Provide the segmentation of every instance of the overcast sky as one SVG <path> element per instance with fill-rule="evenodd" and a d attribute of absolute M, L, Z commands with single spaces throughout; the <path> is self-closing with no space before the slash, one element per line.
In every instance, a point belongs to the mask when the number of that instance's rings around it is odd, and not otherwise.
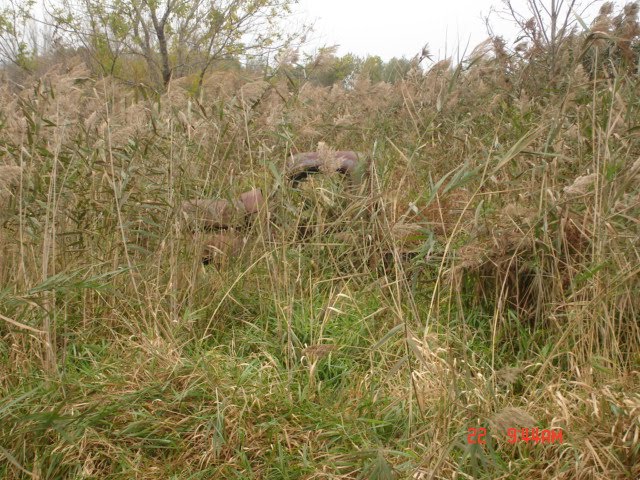
<path fill-rule="evenodd" d="M 306 51 L 318 46 L 340 44 L 339 55 L 350 52 L 361 56 L 378 55 L 387 60 L 392 57 L 412 57 L 421 51 L 423 44 L 428 43 L 435 59 L 441 59 L 452 54 L 460 44 L 462 50 L 469 41 L 471 48 L 487 38 L 487 30 L 483 19 L 490 11 L 492 6 L 501 8 L 501 0 L 300 0 L 299 17 L 315 23 L 315 32 Z M 492 15 L 496 32 L 512 39 L 517 32 L 514 27 Z M 527 0 L 513 0 L 514 6 L 524 7 Z"/>

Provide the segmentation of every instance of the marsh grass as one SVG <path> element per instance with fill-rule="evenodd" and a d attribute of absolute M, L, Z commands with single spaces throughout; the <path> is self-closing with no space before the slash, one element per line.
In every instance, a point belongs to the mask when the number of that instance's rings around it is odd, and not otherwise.
<path fill-rule="evenodd" d="M 196 98 L 178 80 L 160 97 L 94 77 L 73 58 L 20 90 L 2 86 L 0 269 L 0 475 L 4 478 L 512 478 L 636 478 L 640 475 L 639 316 L 640 204 L 637 75 L 586 70 L 581 61 L 567 54 L 556 74 L 559 85 L 546 91 L 525 64 L 497 55 L 500 45 L 487 43 L 457 67 L 443 61 L 394 85 L 358 80 L 351 89 L 304 85 L 291 96 L 285 79 L 237 78 L 238 73 L 214 74 Z M 220 251 L 216 263 L 201 265 L 202 238 L 187 229 L 178 209 L 182 200 L 199 196 L 229 198 L 256 186 L 262 189 L 269 202 L 250 225 L 237 231 L 243 245 L 236 255 Z M 317 175 L 297 189 L 289 188 L 283 174 L 289 151 L 314 149 L 319 143 L 367 152 L 373 161 L 355 182 L 334 175 Z M 506 444 L 504 428 L 524 424 L 564 430 L 563 445 Z M 468 427 L 487 426 L 491 440 L 485 448 L 466 444 Z M 566 43 L 596 58 L 599 51 L 587 41 Z"/>

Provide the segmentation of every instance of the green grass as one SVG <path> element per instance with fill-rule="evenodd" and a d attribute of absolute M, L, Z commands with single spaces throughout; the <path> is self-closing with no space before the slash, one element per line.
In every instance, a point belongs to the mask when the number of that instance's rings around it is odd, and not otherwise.
<path fill-rule="evenodd" d="M 587 69 L 577 54 L 589 40 L 578 33 L 559 54 L 557 78 L 547 78 L 545 54 L 532 49 L 530 62 L 486 55 L 455 68 L 441 64 L 392 85 L 360 83 L 330 91 L 309 85 L 286 96 L 277 75 L 260 105 L 247 106 L 230 94 L 206 92 L 195 98 L 177 82 L 170 93 L 145 100 L 112 79 L 83 80 L 53 71 L 21 90 L 2 89 L 0 145 L 0 478 L 278 479 L 637 478 L 640 464 L 640 351 L 638 258 L 640 166 L 638 75 L 622 74 L 614 79 Z M 252 187 L 261 187 L 269 202 L 248 227 L 237 228 L 245 240 L 241 252 L 201 265 L 202 235 L 191 232 L 180 211 L 180 201 L 193 197 L 232 198 Z M 319 143 L 367 152 L 372 162 L 359 182 L 320 175 L 294 191 L 282 175 L 289 151 L 316 149 Z M 504 428 L 522 423 L 564 431 L 563 445 L 508 444 Z M 469 427 L 488 428 L 488 445 L 467 444 Z"/>

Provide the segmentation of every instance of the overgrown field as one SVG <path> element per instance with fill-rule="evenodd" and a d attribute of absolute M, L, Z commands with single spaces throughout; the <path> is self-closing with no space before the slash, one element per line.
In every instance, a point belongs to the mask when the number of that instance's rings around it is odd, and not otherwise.
<path fill-rule="evenodd" d="M 266 78 L 241 70 L 211 73 L 197 93 L 190 78 L 175 79 L 164 95 L 96 76 L 77 58 L 69 58 L 42 76 L 15 83 L 6 78 L 0 85 L 1 224 L 0 229 L 0 478 L 111 478 L 115 479 L 510 478 L 611 479 L 640 478 L 640 84 L 615 37 L 584 35 L 574 37 L 562 51 L 510 55 L 498 39 L 483 44 L 457 65 L 443 60 L 392 84 L 357 78 L 350 84 L 321 87 L 294 78 L 284 69 Z M 261 188 L 270 203 L 244 231 L 241 254 L 220 253 L 212 264 L 201 265 L 202 234 L 185 229 L 179 202 L 193 197 L 230 198 L 254 187 Z M 282 177 L 289 153 L 316 149 L 322 141 L 326 148 L 366 151 L 372 163 L 354 184 L 338 175 L 318 175 L 295 190 Z M 563 429 L 563 444 L 507 443 L 506 430 L 510 428 Z M 468 444 L 471 427 L 487 428 L 487 445 Z"/>

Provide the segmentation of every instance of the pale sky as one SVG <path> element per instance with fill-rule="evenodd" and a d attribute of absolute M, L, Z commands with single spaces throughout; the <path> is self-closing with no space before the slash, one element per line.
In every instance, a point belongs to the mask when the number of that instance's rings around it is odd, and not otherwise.
<path fill-rule="evenodd" d="M 340 44 L 338 54 L 353 53 L 361 56 L 378 55 L 387 60 L 393 56 L 410 58 L 420 52 L 424 44 L 428 42 L 432 54 L 436 60 L 454 54 L 458 46 L 463 50 L 469 41 L 469 50 L 488 37 L 483 18 L 489 13 L 492 6 L 501 8 L 501 0 L 299 0 L 298 17 L 310 23 L 315 22 L 315 30 L 305 51 L 311 51 L 318 46 Z M 510 24 L 493 15 L 492 22 L 495 32 L 513 40 L 517 30 Z M 513 4 L 523 10 L 527 0 L 513 0 Z M 550 0 L 544 0 L 547 5 Z"/>

